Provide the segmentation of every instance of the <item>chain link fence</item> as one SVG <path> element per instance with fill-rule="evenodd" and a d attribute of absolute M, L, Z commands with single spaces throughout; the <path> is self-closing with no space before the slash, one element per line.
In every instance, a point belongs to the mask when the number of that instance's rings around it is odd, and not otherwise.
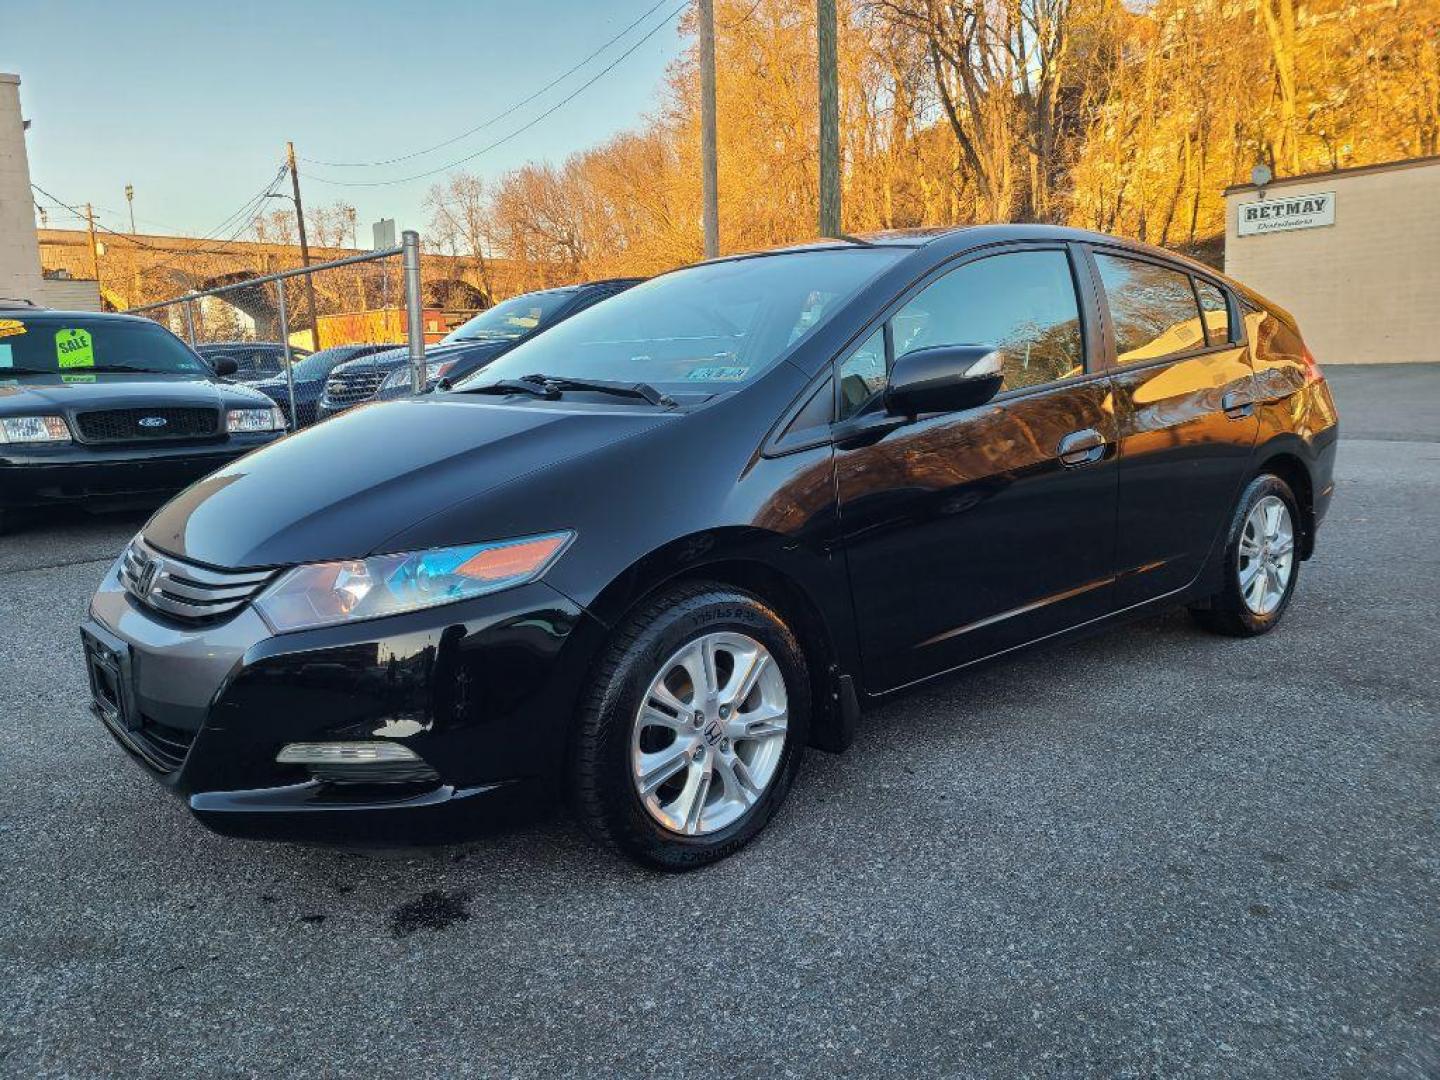
<path fill-rule="evenodd" d="M 213 365 L 234 363 L 230 378 L 255 386 L 278 401 L 293 431 L 314 420 L 322 385 L 334 366 L 389 349 L 405 349 L 413 388 L 426 385 L 424 350 L 427 338 L 437 340 L 464 314 L 423 309 L 418 233 L 406 231 L 399 246 L 265 275 L 249 276 L 125 311 L 154 319 L 185 340 Z"/>

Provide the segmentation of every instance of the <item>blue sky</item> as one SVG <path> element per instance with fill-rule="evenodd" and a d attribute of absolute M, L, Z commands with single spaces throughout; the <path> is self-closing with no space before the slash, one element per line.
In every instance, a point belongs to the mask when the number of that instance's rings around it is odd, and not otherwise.
<path fill-rule="evenodd" d="M 204 234 L 262 189 L 281 162 L 285 139 L 293 139 L 301 157 L 346 161 L 384 159 L 422 149 L 482 123 L 538 90 L 641 16 L 656 0 L 512 0 L 508 3 L 455 0 L 233 0 L 224 4 L 209 0 L 0 0 L 0 27 L 21 33 L 0 32 L 0 70 L 19 73 L 33 182 L 73 205 L 92 201 L 103 225 L 128 230 L 123 185 L 133 183 L 138 229 Z M 464 167 L 491 176 L 529 160 L 556 160 L 640 122 L 658 108 L 666 64 L 684 48 L 674 18 L 590 89 L 529 130 Z M 344 199 L 358 208 L 362 245 L 368 243 L 368 221 L 395 216 L 400 227 L 424 227 L 423 195 L 437 177 L 386 187 L 337 187 L 303 175 L 358 181 L 401 177 L 441 166 L 510 133 L 581 85 L 680 5 L 669 0 L 614 46 L 546 95 L 472 136 L 431 154 L 384 168 L 338 169 L 300 163 L 306 206 Z M 74 221 L 58 211 L 49 218 L 56 227 Z"/>

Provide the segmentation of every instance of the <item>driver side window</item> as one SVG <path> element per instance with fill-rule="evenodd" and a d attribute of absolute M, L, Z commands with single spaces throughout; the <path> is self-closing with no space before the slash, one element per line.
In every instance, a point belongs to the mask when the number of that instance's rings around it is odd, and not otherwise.
<path fill-rule="evenodd" d="M 930 346 L 971 344 L 995 346 L 1002 354 L 1004 375 L 1002 391 L 1043 384 L 1084 373 L 1084 355 L 1078 300 L 1066 252 L 1052 249 L 998 254 L 958 267 L 926 288 L 892 318 L 895 357 Z"/>

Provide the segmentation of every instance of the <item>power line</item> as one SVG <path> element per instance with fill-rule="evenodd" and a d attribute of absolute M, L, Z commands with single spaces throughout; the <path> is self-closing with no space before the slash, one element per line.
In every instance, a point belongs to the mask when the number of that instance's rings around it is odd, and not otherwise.
<path fill-rule="evenodd" d="M 219 234 L 231 227 L 231 232 L 223 240 L 219 240 L 217 251 L 234 243 L 240 232 L 250 224 L 252 214 L 257 210 L 269 193 L 273 192 L 285 175 L 285 170 L 282 166 L 264 189 L 249 199 L 214 227 L 198 237 L 191 238 L 202 242 L 217 239 Z M 195 255 L 196 251 L 175 251 L 144 243 L 127 234 L 118 232 L 97 223 L 98 228 L 128 241 L 138 247 L 158 253 L 163 259 L 136 269 L 139 274 L 148 274 L 170 267 L 184 258 Z M 32 184 L 32 188 L 56 204 L 81 218 L 86 216 L 36 185 Z"/>
<path fill-rule="evenodd" d="M 89 221 L 91 216 L 59 199 L 32 182 L 30 186 L 36 192 L 48 199 L 58 207 L 67 211 L 79 219 Z M 119 232 L 95 222 L 95 228 L 114 235 L 119 236 L 137 246 L 166 254 L 165 249 L 157 248 L 134 239 L 131 235 Z"/>
<path fill-rule="evenodd" d="M 358 168 L 390 165 L 413 159 L 454 144 L 489 127 L 539 98 L 583 68 L 617 42 L 627 36 L 632 30 L 668 1 L 659 0 L 617 34 L 573 66 L 527 97 L 478 125 L 450 138 L 420 150 L 390 158 L 370 161 L 329 161 L 300 156 L 301 160 L 309 164 L 337 168 Z"/>
<path fill-rule="evenodd" d="M 250 225 L 254 214 L 269 196 L 280 185 L 286 174 L 286 167 L 282 165 L 265 188 L 255 195 L 215 227 L 196 239 L 200 241 L 216 240 L 219 233 L 231 226 L 231 232 L 222 240 L 218 240 L 217 245 L 213 250 L 221 250 L 233 244 L 241 232 Z M 165 252 L 170 258 L 139 269 L 141 274 L 151 273 L 172 266 L 181 259 L 199 253 L 195 251 Z"/>
<path fill-rule="evenodd" d="M 250 212 L 278 183 L 284 175 L 283 166 L 261 193 L 246 201 L 238 210 L 231 213 L 218 225 L 195 239 L 209 240 L 232 224 L 237 218 Z M 168 249 L 148 244 L 135 238 L 132 234 L 118 231 L 96 222 L 95 228 L 125 240 L 134 246 L 168 256 L 174 253 Z M 89 220 L 84 212 L 60 199 L 33 182 L 32 189 L 49 200 L 56 206 L 68 212 L 80 220 Z"/>
<path fill-rule="evenodd" d="M 468 155 L 436 168 L 404 177 L 385 180 L 365 181 L 346 181 L 334 180 L 308 173 L 303 174 L 306 178 L 334 186 L 351 187 L 378 187 L 406 183 L 436 175 L 466 163 L 510 141 L 539 123 L 573 100 L 615 68 L 681 13 L 689 5 L 690 0 L 685 1 L 608 65 L 560 101 L 512 132 Z"/>

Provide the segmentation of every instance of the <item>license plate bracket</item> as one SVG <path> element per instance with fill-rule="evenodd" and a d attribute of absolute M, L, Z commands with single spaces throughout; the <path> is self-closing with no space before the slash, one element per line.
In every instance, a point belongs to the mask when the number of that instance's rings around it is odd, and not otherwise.
<path fill-rule="evenodd" d="M 139 714 L 134 702 L 132 660 L 129 644 L 92 625 L 85 625 L 81 630 L 93 708 L 104 722 L 122 731 L 133 731 L 139 728 Z"/>

